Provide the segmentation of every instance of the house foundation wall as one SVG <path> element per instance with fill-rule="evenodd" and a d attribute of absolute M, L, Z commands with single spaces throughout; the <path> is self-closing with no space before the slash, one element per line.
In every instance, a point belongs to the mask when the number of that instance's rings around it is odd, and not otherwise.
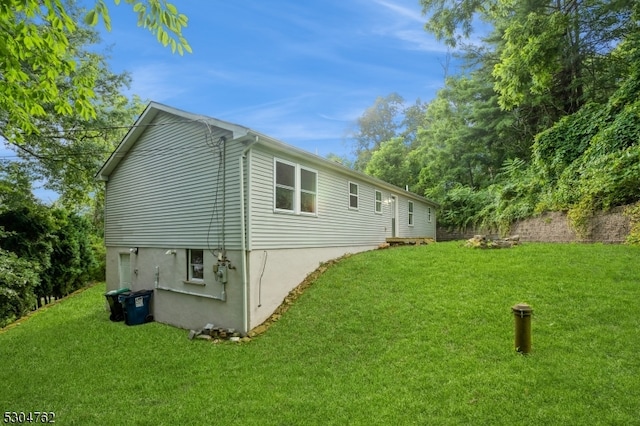
<path fill-rule="evenodd" d="M 150 310 L 156 321 L 181 328 L 198 330 L 208 324 L 245 331 L 242 262 L 242 251 L 227 251 L 231 268 L 228 272 L 228 282 L 224 286 L 213 278 L 213 265 L 218 262 L 213 253 L 206 251 L 204 260 L 205 268 L 204 285 L 196 286 L 186 282 L 187 254 L 186 249 L 154 248 L 137 247 L 137 253 L 130 252 L 130 247 L 107 247 L 107 291 L 127 287 L 133 290 L 154 290 Z M 247 331 L 263 323 L 283 301 L 289 292 L 298 285 L 323 262 L 340 257 L 348 253 L 357 253 L 377 248 L 371 245 L 315 248 L 254 250 L 247 253 L 248 283 L 248 316 Z M 129 262 L 129 273 L 122 274 L 123 255 Z"/>
<path fill-rule="evenodd" d="M 289 292 L 303 281 L 307 275 L 314 271 L 323 262 L 340 257 L 348 253 L 356 253 L 373 249 L 378 246 L 364 245 L 366 246 L 356 246 L 313 248 L 256 250 L 249 252 L 250 292 L 249 302 L 250 324 L 250 329 L 259 325 L 267 319 L 283 301 Z"/>
<path fill-rule="evenodd" d="M 213 265 L 218 262 L 213 253 L 205 250 L 204 283 L 200 285 L 187 283 L 187 250 L 166 248 L 137 248 L 137 254 L 131 253 L 129 247 L 107 247 L 106 290 L 128 287 L 132 290 L 153 289 L 154 293 L 151 299 L 151 311 L 156 321 L 187 329 L 200 329 L 210 323 L 218 327 L 231 328 L 242 331 L 244 325 L 242 303 L 243 299 L 242 290 L 241 251 L 227 252 L 231 268 L 228 273 L 228 281 L 225 286 L 214 278 Z M 130 280 L 128 284 L 122 272 L 122 255 L 129 257 L 130 267 Z M 167 253 L 175 250 L 175 254 Z"/>

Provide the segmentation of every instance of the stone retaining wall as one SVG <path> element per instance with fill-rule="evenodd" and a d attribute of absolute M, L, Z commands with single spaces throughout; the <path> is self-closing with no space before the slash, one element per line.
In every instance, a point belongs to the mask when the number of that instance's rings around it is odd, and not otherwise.
<path fill-rule="evenodd" d="M 606 212 L 597 213 L 591 220 L 589 235 L 585 238 L 579 237 L 569 224 L 566 213 L 560 212 L 549 212 L 540 216 L 513 223 L 509 235 L 519 235 L 521 241 L 540 242 L 556 242 L 560 243 L 577 242 L 623 243 L 630 231 L 631 226 L 629 219 L 622 214 L 625 207 L 621 205 Z M 483 234 L 490 238 L 499 238 L 496 231 L 468 228 L 464 231 L 449 231 L 438 226 L 437 231 L 437 241 L 466 240 L 478 234 Z"/>

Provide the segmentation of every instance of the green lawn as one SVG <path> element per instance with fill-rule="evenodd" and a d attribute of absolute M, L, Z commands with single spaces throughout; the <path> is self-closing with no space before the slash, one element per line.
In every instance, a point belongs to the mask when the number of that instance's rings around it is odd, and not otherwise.
<path fill-rule="evenodd" d="M 0 333 L 0 411 L 54 411 L 57 424 L 162 424 L 281 425 L 308 424 L 432 424 L 623 425 L 640 424 L 640 249 L 626 246 L 528 244 L 508 250 L 481 251 L 462 248 L 459 243 L 442 243 L 369 252 L 347 258 L 321 276 L 267 333 L 246 344 L 188 341 L 186 331 L 155 323 L 129 327 L 109 321 L 101 284 L 43 311 Z M 520 302 L 527 302 L 535 309 L 532 322 L 533 352 L 528 357 L 516 354 L 513 347 L 513 316 L 509 307 Z"/>

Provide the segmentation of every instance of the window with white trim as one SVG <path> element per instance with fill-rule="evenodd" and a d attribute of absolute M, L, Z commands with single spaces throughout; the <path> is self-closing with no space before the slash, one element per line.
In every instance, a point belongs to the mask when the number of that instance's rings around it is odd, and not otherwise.
<path fill-rule="evenodd" d="M 317 171 L 292 163 L 283 160 L 275 159 L 274 164 L 275 173 L 274 186 L 274 207 L 275 211 L 307 215 L 317 215 L 318 175 Z"/>
<path fill-rule="evenodd" d="M 432 221 L 431 211 L 431 207 L 428 207 L 428 222 L 431 223 Z"/>
<path fill-rule="evenodd" d="M 408 224 L 409 226 L 413 226 L 414 224 L 414 204 L 412 201 L 408 201 Z"/>
<path fill-rule="evenodd" d="M 275 209 L 278 210 L 289 211 L 294 212 L 295 192 L 296 181 L 295 183 L 296 168 L 295 165 L 278 160 L 276 160 L 275 165 Z"/>
<path fill-rule="evenodd" d="M 188 249 L 188 275 L 187 280 L 193 282 L 199 282 L 203 281 L 204 277 L 204 251 L 197 249 Z"/>
<path fill-rule="evenodd" d="M 300 166 L 300 213 L 307 213 L 316 214 L 317 187 L 317 173 L 309 169 Z"/>
<path fill-rule="evenodd" d="M 375 192 L 375 213 L 381 214 L 382 212 L 382 192 L 377 190 Z"/>
<path fill-rule="evenodd" d="M 359 198 L 358 191 L 359 193 L 359 188 L 358 184 L 351 182 L 349 182 L 349 208 L 354 209 L 358 209 L 359 200 L 357 199 Z"/>

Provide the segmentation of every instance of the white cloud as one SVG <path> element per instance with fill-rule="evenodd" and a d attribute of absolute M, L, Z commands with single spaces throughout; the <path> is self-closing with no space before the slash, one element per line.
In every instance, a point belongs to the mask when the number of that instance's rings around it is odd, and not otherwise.
<path fill-rule="evenodd" d="M 424 26 L 426 19 L 423 15 L 420 9 L 417 1 L 410 6 L 399 1 L 385 0 L 366 1 L 372 21 L 371 28 L 371 32 L 380 36 L 391 38 L 401 42 L 401 49 L 435 53 L 440 53 L 447 52 L 447 47 L 442 43 L 437 41 L 434 36 L 428 33 L 424 30 Z"/>
<path fill-rule="evenodd" d="M 299 114 L 303 110 L 308 110 L 310 106 L 318 103 L 317 98 L 321 95 L 314 93 L 306 93 L 294 97 L 284 98 L 265 103 L 252 105 L 247 107 L 224 112 L 216 114 L 221 118 L 240 123 L 253 129 L 264 133 L 283 141 L 302 140 L 329 139 L 336 137 L 335 124 L 328 125 L 326 120 L 318 114 L 307 113 Z"/>
<path fill-rule="evenodd" d="M 390 1 L 382 0 L 373 0 L 373 2 L 384 7 L 393 12 L 397 16 L 413 22 L 424 23 L 424 18 L 421 11 L 416 11 L 415 9 L 403 6 L 399 4 Z"/>
<path fill-rule="evenodd" d="M 417 50 L 421 51 L 439 53 L 445 53 L 451 50 L 443 43 L 436 41 L 435 38 L 423 31 L 410 29 L 400 29 L 393 32 L 393 36 L 400 40 L 406 42 L 409 49 Z"/>
<path fill-rule="evenodd" d="M 185 72 L 174 68 L 173 66 L 162 63 L 149 63 L 142 65 L 138 65 L 131 70 L 132 82 L 130 90 L 131 94 L 139 95 L 143 99 L 147 99 L 159 102 L 166 102 L 173 98 L 177 97 L 185 92 L 184 76 Z"/>

